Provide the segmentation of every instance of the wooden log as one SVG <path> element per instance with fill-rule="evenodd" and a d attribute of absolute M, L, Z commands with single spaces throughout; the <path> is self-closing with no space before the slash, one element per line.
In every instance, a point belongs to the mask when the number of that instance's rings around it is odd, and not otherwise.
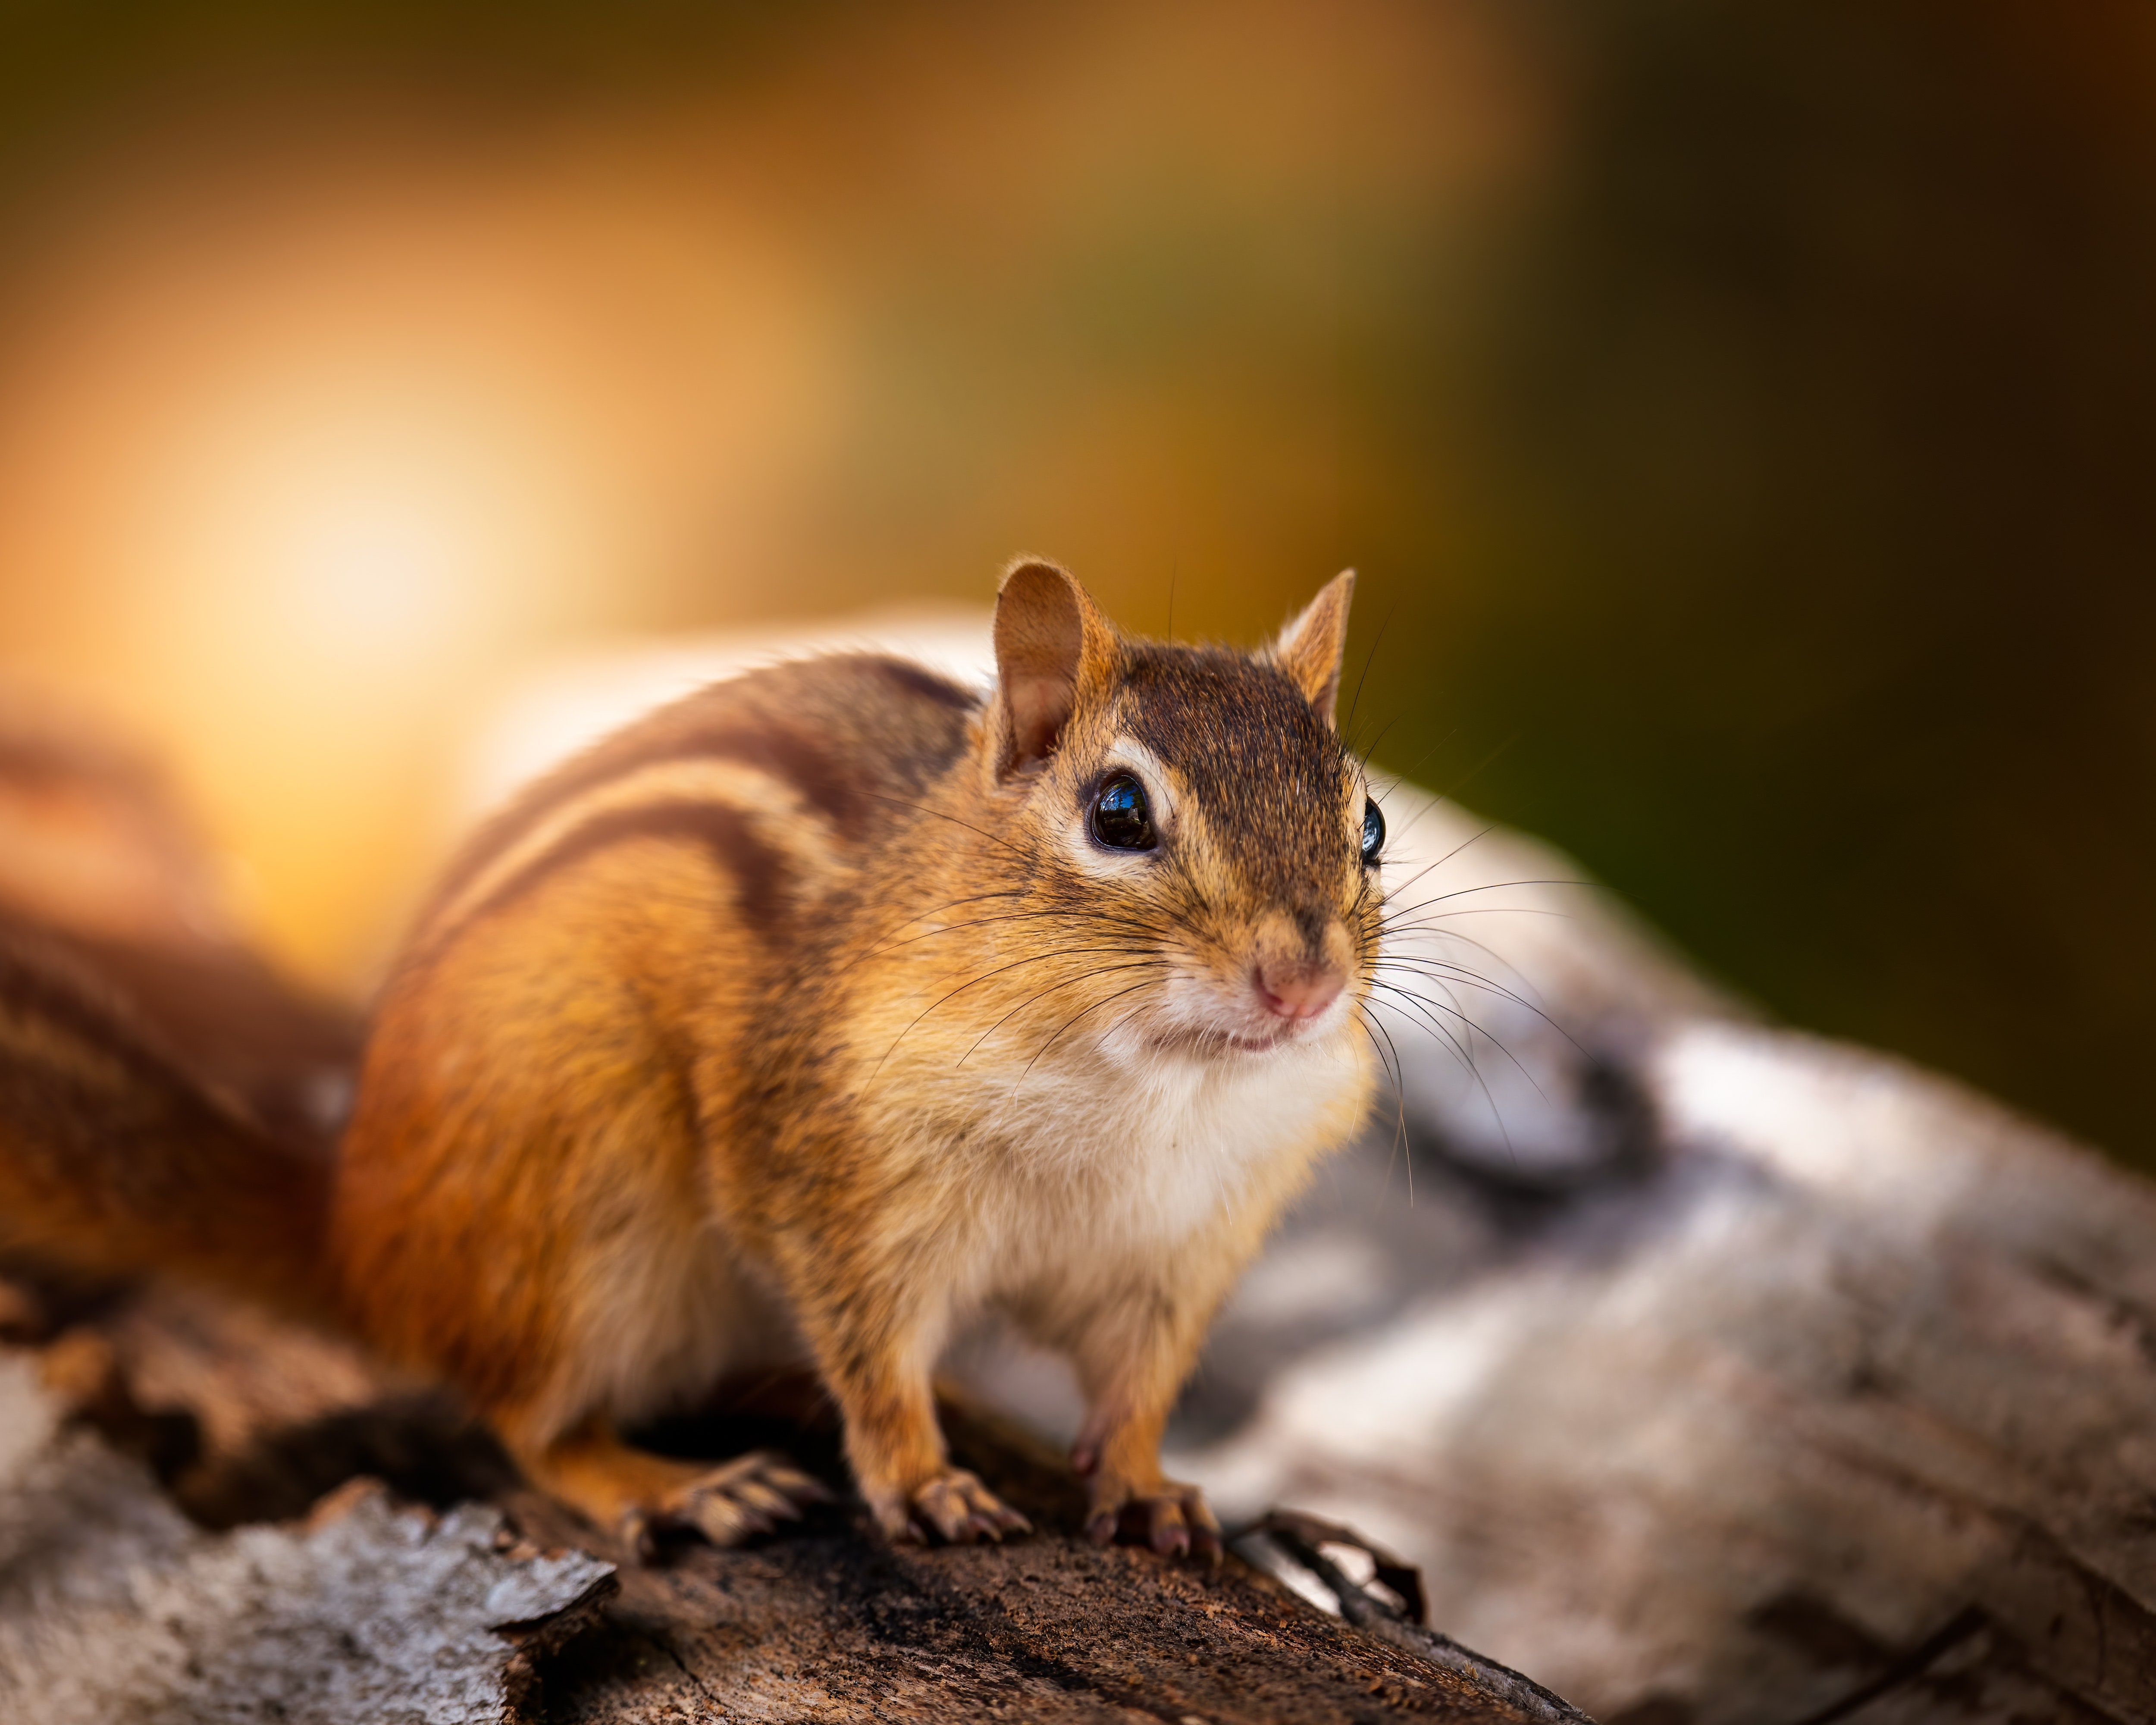
<path fill-rule="evenodd" d="M 1189 1720 L 1326 1725 L 1405 1717 L 1532 1725 L 1578 1717 L 1537 1702 L 1514 1679 L 1404 1631 L 1371 1634 L 1315 1610 L 1294 1593 L 1233 1558 L 1218 1573 L 1079 1538 L 1083 1498 L 1067 1469 L 1022 1436 L 959 1404 L 944 1410 L 957 1451 L 1045 1530 L 1009 1547 L 933 1550 L 884 1548 L 861 1513 L 834 1511 L 796 1534 L 735 1552 L 680 1543 L 659 1567 L 614 1568 L 612 1543 L 546 1502 L 506 1487 L 501 1508 L 465 1502 L 443 1513 L 394 1502 L 378 1482 L 362 1480 L 331 1494 L 299 1524 L 249 1523 L 216 1534 L 188 1523 L 142 1467 L 60 1414 L 20 1354 L 0 1357 L 0 1717 L 94 1725 L 117 1717 L 156 1721 L 416 1719 L 604 1724 L 685 1718 Z M 46 1375 L 95 1392 L 93 1412 L 108 1425 L 127 1388 L 100 1380 L 95 1327 L 80 1326 L 45 1351 Z M 228 1391 L 252 1369 L 244 1360 L 225 1374 L 165 1373 L 203 1391 Z M 812 1426 L 793 1434 L 829 1466 L 834 1433 Z M 704 1427 L 715 1448 L 738 1445 L 740 1432 Z M 200 1305 L 188 1347 L 203 1347 Z"/>

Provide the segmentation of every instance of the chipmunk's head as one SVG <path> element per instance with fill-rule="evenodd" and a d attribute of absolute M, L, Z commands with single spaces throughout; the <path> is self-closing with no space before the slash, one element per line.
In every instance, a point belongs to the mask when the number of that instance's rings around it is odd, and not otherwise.
<path fill-rule="evenodd" d="M 1044 933 L 1070 948 L 1070 971 L 1092 970 L 1064 992 L 1073 1040 L 1247 1058 L 1349 1034 L 1376 955 L 1384 825 L 1363 767 L 1339 737 L 1334 712 L 1353 575 L 1330 583 L 1269 648 L 1250 653 L 1122 639 L 1065 571 L 1030 560 L 1012 567 L 1002 586 L 993 627 L 998 677 L 983 734 L 988 795 L 1004 807 Z"/>

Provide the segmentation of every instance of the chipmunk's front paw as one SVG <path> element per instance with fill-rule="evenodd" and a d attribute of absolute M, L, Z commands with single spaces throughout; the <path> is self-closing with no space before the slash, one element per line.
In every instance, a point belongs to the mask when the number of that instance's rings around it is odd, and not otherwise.
<path fill-rule="evenodd" d="M 1160 1555 L 1194 1555 L 1219 1565 L 1222 1553 L 1219 1526 L 1199 1486 L 1162 1479 L 1154 1488 L 1121 1491 L 1096 1490 L 1086 1530 L 1096 1544 L 1106 1545 L 1119 1538 L 1127 1543 L 1145 1543 Z"/>
<path fill-rule="evenodd" d="M 646 1562 L 653 1555 L 657 1532 L 668 1527 L 694 1530 L 715 1547 L 730 1547 L 757 1534 L 772 1532 L 780 1522 L 798 1520 L 805 1506 L 833 1501 L 829 1489 L 774 1452 L 751 1452 L 677 1485 L 654 1504 L 634 1507 L 622 1517 L 624 1542 Z"/>
<path fill-rule="evenodd" d="M 948 1544 L 971 1543 L 983 1540 L 1000 1542 L 1006 1533 L 1029 1533 L 1033 1530 L 1025 1517 L 1004 1505 L 970 1471 L 948 1466 L 915 1488 L 905 1502 L 877 1506 L 877 1520 L 886 1535 L 896 1541 L 938 1539 Z"/>

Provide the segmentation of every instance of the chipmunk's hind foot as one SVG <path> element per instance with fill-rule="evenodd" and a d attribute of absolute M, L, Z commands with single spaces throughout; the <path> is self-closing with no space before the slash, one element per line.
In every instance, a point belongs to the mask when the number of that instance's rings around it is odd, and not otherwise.
<path fill-rule="evenodd" d="M 880 1510 L 878 1518 L 886 1533 L 895 1540 L 965 1544 L 987 1541 L 1000 1543 L 1006 1534 L 1030 1533 L 1031 1525 L 1025 1517 L 1002 1503 L 972 1472 L 958 1467 L 946 1467 L 913 1489 L 907 1502 L 893 1511 Z"/>
<path fill-rule="evenodd" d="M 1096 1544 L 1106 1545 L 1115 1541 L 1145 1544 L 1161 1556 L 1191 1556 L 1219 1565 L 1223 1554 L 1219 1525 L 1199 1486 L 1163 1479 L 1157 1491 L 1134 1493 L 1119 1503 L 1096 1501 L 1086 1531 Z"/>
<path fill-rule="evenodd" d="M 632 1449 L 608 1431 L 588 1429 L 523 1463 L 531 1482 L 603 1527 L 613 1529 L 638 1561 L 652 1562 L 662 1536 L 669 1532 L 692 1532 L 716 1547 L 729 1547 L 795 1520 L 810 1506 L 834 1501 L 829 1489 L 775 1451 L 752 1451 L 716 1466 L 674 1461 Z"/>
<path fill-rule="evenodd" d="M 776 1452 L 756 1450 L 684 1481 L 654 1503 L 631 1505 L 620 1517 L 623 1541 L 645 1563 L 655 1555 L 659 1533 L 670 1529 L 691 1530 L 721 1549 L 775 1530 L 781 1522 L 799 1520 L 806 1507 L 833 1501 L 832 1492 Z"/>

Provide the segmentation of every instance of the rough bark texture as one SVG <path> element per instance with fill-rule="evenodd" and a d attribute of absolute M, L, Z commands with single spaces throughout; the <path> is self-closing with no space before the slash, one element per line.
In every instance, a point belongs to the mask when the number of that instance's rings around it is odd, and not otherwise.
<path fill-rule="evenodd" d="M 880 1550 L 852 1530 L 777 1542 L 756 1553 L 691 1553 L 669 1570 L 628 1573 L 606 1635 L 584 1637 L 546 1669 L 546 1718 L 593 1724 L 717 1717 L 774 1721 L 997 1718 L 1052 1721 L 1373 1721 L 1399 1717 L 1490 1721 L 1531 1719 L 1462 1676 L 1327 1617 L 1238 1563 L 1210 1575 L 1126 1548 L 1101 1551 L 1062 1533 L 1005 1549 Z"/>
<path fill-rule="evenodd" d="M 612 1584 L 610 1566 L 577 1551 L 540 1554 L 508 1540 L 498 1511 L 469 1504 L 443 1517 L 396 1511 L 377 1486 L 340 1494 L 304 1527 L 255 1526 L 216 1536 L 190 1524 L 144 1471 L 85 1430 L 63 1431 L 23 1358 L 0 1361 L 0 1717 L 26 1721 L 223 1722 L 271 1718 L 331 1725 L 363 1720 L 496 1721 L 521 1655 L 508 1633 L 544 1620 L 566 1624 L 589 1613 Z"/>
<path fill-rule="evenodd" d="M 1505 1677 L 1429 1659 L 1411 1630 L 1373 1635 L 1328 1616 L 1237 1558 L 1212 1574 L 1126 1549 L 1100 1551 L 1071 1535 L 1082 1504 L 1070 1476 L 1022 1435 L 958 1406 L 946 1410 L 962 1455 L 1038 1519 L 1042 1534 L 1005 1548 L 887 1550 L 845 1511 L 758 1548 L 721 1553 L 684 1542 L 657 1568 L 615 1567 L 608 1543 L 493 1474 L 501 1507 L 465 1502 L 443 1513 L 398 1501 L 372 1479 L 333 1491 L 301 1522 L 209 1532 L 184 1517 L 143 1462 L 112 1447 L 162 1444 L 177 1495 L 202 1512 L 228 1512 L 249 1486 L 271 1507 L 304 1486 L 293 1458 L 319 1445 L 323 1469 L 382 1460 L 451 1497 L 490 1485 L 486 1446 L 436 1407 L 408 1399 L 334 1406 L 351 1382 L 326 1369 L 315 1381 L 332 1394 L 300 1427 L 264 1420 L 254 1360 L 240 1354 L 201 1370 L 225 1340 L 259 1341 L 259 1319 L 192 1297 L 185 1324 L 156 1322 L 154 1293 L 0 1363 L 0 1717 L 74 1722 L 508 1720 L 526 1725 L 710 1719 L 1361 1722 L 1401 1717 L 1517 1722 L 1563 1715 L 1507 1702 Z M 149 1417 L 134 1403 L 128 1368 L 225 1399 L 219 1441 L 172 1443 L 174 1425 L 218 1428 L 184 1404 Z M 773 1435 L 773 1420 L 678 1425 L 717 1447 Z M 830 1465 L 833 1433 L 817 1422 L 788 1429 L 803 1453 Z M 269 1375 L 312 1344 L 286 1332 Z M 71 1423 L 44 1378 L 84 1409 Z M 131 1334 L 126 1363 L 105 1332 Z"/>

